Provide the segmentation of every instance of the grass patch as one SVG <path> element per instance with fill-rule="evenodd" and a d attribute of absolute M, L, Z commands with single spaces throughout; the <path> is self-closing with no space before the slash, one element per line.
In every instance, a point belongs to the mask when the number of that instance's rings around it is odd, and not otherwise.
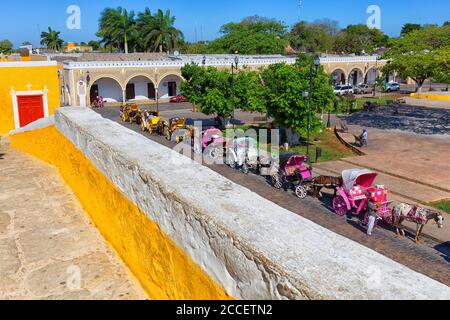
<path fill-rule="evenodd" d="M 450 214 L 450 201 L 442 201 L 440 202 L 434 203 L 432 206 L 436 208 L 446 212 Z"/>
<path fill-rule="evenodd" d="M 326 130 L 319 134 L 314 137 L 314 144 L 310 146 L 309 156 L 312 162 L 315 162 L 316 158 L 316 152 L 317 148 L 322 149 L 322 154 L 317 162 L 321 162 L 334 161 L 339 160 L 343 158 L 354 156 L 355 154 L 340 142 L 335 135 L 333 131 L 329 130 Z M 290 149 L 289 152 L 297 152 L 301 154 L 306 154 L 307 150 L 306 144 L 305 146 L 298 146 Z"/>

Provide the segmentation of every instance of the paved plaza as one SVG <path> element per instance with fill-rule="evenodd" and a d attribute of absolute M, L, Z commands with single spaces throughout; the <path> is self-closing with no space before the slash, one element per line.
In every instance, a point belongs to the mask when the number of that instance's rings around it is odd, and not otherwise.
<path fill-rule="evenodd" d="M 56 169 L 38 160 L 14 150 L 8 146 L 0 146 L 0 299 L 33 300 L 37 299 L 54 300 L 112 300 L 147 299 L 146 295 L 126 267 L 111 249 L 96 228 L 92 224 L 74 195 L 61 179 Z"/>

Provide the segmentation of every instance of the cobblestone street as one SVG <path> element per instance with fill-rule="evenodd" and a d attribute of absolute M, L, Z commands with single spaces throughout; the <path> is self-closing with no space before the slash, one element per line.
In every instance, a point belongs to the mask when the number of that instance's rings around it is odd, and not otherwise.
<path fill-rule="evenodd" d="M 32 300 L 36 299 L 55 300 L 111 300 L 146 299 L 146 295 L 123 263 L 109 247 L 99 232 L 90 222 L 75 196 L 62 180 L 56 169 L 41 161 L 16 151 L 8 146 L 0 146 L 0 299 L 9 299 Z"/>

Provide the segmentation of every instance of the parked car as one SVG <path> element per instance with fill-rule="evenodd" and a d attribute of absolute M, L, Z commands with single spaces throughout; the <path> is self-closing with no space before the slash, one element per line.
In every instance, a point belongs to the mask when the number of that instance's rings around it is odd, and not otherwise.
<path fill-rule="evenodd" d="M 396 92 L 400 91 L 400 84 L 395 82 L 390 82 L 385 84 L 385 91 L 388 92 Z"/>
<path fill-rule="evenodd" d="M 182 96 L 174 96 L 176 97 L 172 97 L 170 100 L 171 103 L 177 103 L 188 102 L 188 99 L 186 97 Z"/>
<path fill-rule="evenodd" d="M 373 86 L 366 84 L 360 84 L 354 88 L 354 93 L 357 94 L 366 94 L 373 93 Z"/>
<path fill-rule="evenodd" d="M 354 92 L 354 90 L 352 86 L 350 85 L 339 85 L 334 87 L 334 93 L 342 96 L 343 95 L 350 93 L 353 94 Z"/>

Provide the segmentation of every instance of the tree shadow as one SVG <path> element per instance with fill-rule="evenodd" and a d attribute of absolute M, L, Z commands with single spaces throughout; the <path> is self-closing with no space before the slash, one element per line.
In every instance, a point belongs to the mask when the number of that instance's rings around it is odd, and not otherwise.
<path fill-rule="evenodd" d="M 445 242 L 435 246 L 434 248 L 440 253 L 442 258 L 447 262 L 450 263 L 450 240 L 449 242 Z"/>
<path fill-rule="evenodd" d="M 382 107 L 373 112 L 360 111 L 345 117 L 339 117 L 344 119 L 347 124 L 390 130 L 395 129 L 421 134 L 450 134 L 450 109 L 429 108 L 416 106 L 403 105 L 396 107 L 392 106 Z"/>
<path fill-rule="evenodd" d="M 1 153 L 0 153 L 0 160 L 4 160 L 4 156 L 7 154 Z"/>

